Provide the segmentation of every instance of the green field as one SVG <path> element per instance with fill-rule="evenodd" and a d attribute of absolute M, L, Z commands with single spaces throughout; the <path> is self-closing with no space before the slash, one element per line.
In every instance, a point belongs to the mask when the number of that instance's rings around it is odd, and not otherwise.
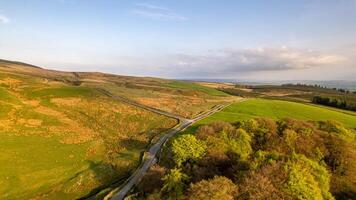
<path fill-rule="evenodd" d="M 139 164 L 142 154 L 153 138 L 157 137 L 169 128 L 177 124 L 176 120 L 159 115 L 116 101 L 98 93 L 96 89 L 84 86 L 74 86 L 55 81 L 49 82 L 34 76 L 8 74 L 0 72 L 0 199 L 76 199 L 89 194 L 96 189 L 109 184 L 126 176 Z"/>
<path fill-rule="evenodd" d="M 233 97 L 214 89 L 187 82 L 167 80 L 155 78 L 140 78 L 98 73 L 79 73 L 63 72 L 43 69 L 19 63 L 0 61 L 0 199 L 75 199 L 87 196 L 119 180 L 126 178 L 140 163 L 142 154 L 152 142 L 158 139 L 166 130 L 176 125 L 178 120 L 153 113 L 115 100 L 99 92 L 98 88 L 105 89 L 116 95 L 125 97 L 139 103 L 185 116 L 191 117 Z"/>
<path fill-rule="evenodd" d="M 245 101 L 232 104 L 221 111 L 210 116 L 198 122 L 187 131 L 193 130 L 202 124 L 207 124 L 214 121 L 221 121 L 234 122 L 240 120 L 249 119 L 259 117 L 266 117 L 275 119 L 290 118 L 305 120 L 319 121 L 322 120 L 334 120 L 338 121 L 342 123 L 346 126 L 352 128 L 356 128 L 356 115 L 346 114 L 343 110 L 331 109 L 325 107 L 319 106 L 315 106 L 307 104 L 284 101 L 278 100 L 256 99 L 250 99 Z"/>
<path fill-rule="evenodd" d="M 165 84 L 169 87 L 180 89 L 196 90 L 199 91 L 204 92 L 207 94 L 213 95 L 216 96 L 228 96 L 227 94 L 221 91 L 211 88 L 200 85 L 195 83 L 189 82 L 175 81 L 173 81 L 171 82 L 167 84 Z"/>

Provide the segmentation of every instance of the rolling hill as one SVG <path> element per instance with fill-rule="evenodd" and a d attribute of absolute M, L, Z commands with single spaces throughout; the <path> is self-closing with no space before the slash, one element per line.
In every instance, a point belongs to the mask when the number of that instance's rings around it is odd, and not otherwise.
<path fill-rule="evenodd" d="M 217 90 L 197 85 L 193 83 L 152 78 L 145 78 L 122 76 L 101 73 L 65 72 L 45 69 L 24 63 L 0 60 L 0 199 L 71 199 L 83 197 L 94 192 L 99 189 L 128 176 L 139 164 L 143 151 L 164 132 L 177 124 L 177 120 L 153 113 L 111 98 L 101 91 L 105 91 L 136 102 L 187 117 L 191 117 L 219 103 L 233 100 L 230 96 Z"/>

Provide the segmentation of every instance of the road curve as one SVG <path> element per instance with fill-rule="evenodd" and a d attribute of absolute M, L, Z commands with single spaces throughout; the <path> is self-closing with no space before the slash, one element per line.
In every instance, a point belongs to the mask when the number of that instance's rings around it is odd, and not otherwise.
<path fill-rule="evenodd" d="M 182 131 L 194 123 L 214 113 L 219 111 L 226 106 L 220 105 L 214 107 L 210 110 L 206 112 L 201 114 L 193 119 L 187 119 L 181 116 L 164 111 L 144 105 L 138 103 L 121 96 L 114 95 L 108 91 L 103 89 L 96 89 L 100 92 L 112 98 L 134 106 L 159 114 L 179 120 L 179 124 L 170 130 L 163 136 L 152 146 L 151 146 L 147 152 L 145 152 L 143 161 L 139 168 L 137 168 L 135 172 L 129 177 L 123 187 L 119 187 L 111 191 L 104 199 L 118 200 L 122 200 L 136 184 L 140 183 L 139 182 L 151 166 L 157 162 L 157 154 L 160 150 L 164 143 L 170 138 L 176 134 Z"/>
<path fill-rule="evenodd" d="M 151 146 L 149 150 L 145 153 L 145 157 L 143 162 L 141 166 L 129 177 L 123 187 L 117 188 L 110 192 L 104 199 L 118 200 L 122 200 L 136 184 L 140 183 L 139 182 L 151 166 L 157 162 L 157 154 L 165 142 L 170 138 L 176 134 L 182 131 L 194 123 L 224 108 L 225 106 L 219 105 L 191 120 L 182 118 L 180 118 L 180 124 L 171 130 L 166 134 L 159 139 L 158 142 Z"/>

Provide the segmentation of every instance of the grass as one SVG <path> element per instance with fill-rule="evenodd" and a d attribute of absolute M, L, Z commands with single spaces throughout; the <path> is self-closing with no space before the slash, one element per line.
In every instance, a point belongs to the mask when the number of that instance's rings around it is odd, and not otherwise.
<path fill-rule="evenodd" d="M 165 81 L 161 80 L 161 81 L 137 83 L 136 84 L 132 83 L 128 88 L 126 84 L 121 84 L 118 88 L 117 84 L 114 85 L 110 84 L 104 84 L 100 86 L 113 93 L 128 98 L 145 105 L 181 115 L 188 118 L 192 118 L 198 114 L 205 111 L 218 104 L 229 101 L 234 97 L 215 89 L 193 83 L 180 81 Z"/>
<path fill-rule="evenodd" d="M 169 87 L 180 89 L 187 89 L 200 91 L 210 95 L 217 96 L 224 96 L 224 97 L 228 96 L 227 94 L 221 91 L 217 90 L 216 89 L 204 86 L 195 83 L 189 82 L 177 81 L 173 81 L 166 84 Z"/>
<path fill-rule="evenodd" d="M 19 102 L 16 97 L 14 97 L 11 93 L 6 90 L 6 88 L 0 86 L 0 101 L 3 101 L 7 103 L 19 103 Z"/>
<path fill-rule="evenodd" d="M 345 113 L 342 110 L 330 109 L 323 107 L 293 102 L 284 101 L 278 100 L 256 99 L 249 99 L 249 100 L 233 104 L 227 107 L 221 111 L 210 116 L 198 122 L 186 131 L 190 132 L 194 131 L 198 126 L 203 124 L 207 124 L 214 121 L 221 121 L 234 122 L 240 120 L 249 119 L 259 117 L 266 117 L 274 119 L 293 118 L 303 120 L 311 120 L 315 121 L 324 120 L 334 120 L 338 121 L 342 123 L 346 126 L 352 128 L 356 128 L 356 116 Z"/>
<path fill-rule="evenodd" d="M 127 176 L 139 163 L 143 152 L 150 143 L 151 139 L 159 136 L 163 132 L 176 124 L 176 120 L 152 113 L 111 99 L 97 92 L 94 87 L 80 86 L 73 86 L 54 81 L 46 81 L 41 78 L 32 77 L 27 75 L 18 75 L 2 73 L 0 68 L 0 199 L 76 199 L 84 196 L 99 188 L 109 184 L 114 181 Z"/>
<path fill-rule="evenodd" d="M 15 198 L 22 199 L 27 199 L 34 196 L 33 195 L 47 190 L 70 178 L 81 170 L 86 167 L 85 159 L 87 144 L 76 145 L 72 144 L 62 144 L 55 137 L 46 138 L 38 136 L 16 136 L 11 134 L 1 133 L 0 148 L 0 164 L 0 196 L 4 199 L 11 199 Z"/>
<path fill-rule="evenodd" d="M 187 82 L 165 80 L 161 79 L 128 77 L 97 73 L 81 73 L 59 72 L 25 66 L 20 63 L 9 63 L 2 61 L 0 65 L 0 199 L 76 199 L 87 195 L 131 173 L 139 164 L 142 154 L 153 140 L 157 139 L 166 130 L 175 125 L 178 121 L 116 101 L 98 92 L 95 88 L 103 88 L 113 93 L 152 107 L 191 117 L 227 100 L 231 100 L 229 95 L 214 89 Z"/>
<path fill-rule="evenodd" d="M 31 90 L 27 91 L 27 97 L 34 98 L 54 97 L 71 97 L 84 96 L 86 97 L 93 96 L 95 93 L 94 89 L 90 88 L 82 87 L 59 87 L 57 88 L 48 88 L 36 90 L 35 91 Z"/>

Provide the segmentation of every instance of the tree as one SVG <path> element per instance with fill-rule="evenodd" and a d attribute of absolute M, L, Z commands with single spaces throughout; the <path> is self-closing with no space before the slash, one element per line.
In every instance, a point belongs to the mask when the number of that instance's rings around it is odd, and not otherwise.
<path fill-rule="evenodd" d="M 179 137 L 174 140 L 172 145 L 172 149 L 174 160 L 178 166 L 190 159 L 194 160 L 199 158 L 203 156 L 205 154 L 206 150 L 206 146 L 205 142 L 198 140 L 195 136 L 188 134 Z"/>
<path fill-rule="evenodd" d="M 244 130 L 240 128 L 229 134 L 223 134 L 223 136 L 229 145 L 230 150 L 240 156 L 241 159 L 243 160 L 247 159 L 250 154 L 252 151 L 251 144 L 250 146 L 251 140 L 251 136 Z"/>
<path fill-rule="evenodd" d="M 251 172 L 244 178 L 242 182 L 239 186 L 240 190 L 240 194 L 238 199 L 260 200 L 272 199 L 277 200 L 284 199 L 288 199 L 276 188 L 275 188 L 270 179 L 266 176 L 261 173 Z"/>
<path fill-rule="evenodd" d="M 288 129 L 286 129 L 283 131 L 283 135 L 285 143 L 286 143 L 292 152 L 293 150 L 294 152 L 296 143 L 298 136 L 298 135 L 294 130 Z"/>
<path fill-rule="evenodd" d="M 200 199 L 208 200 L 232 200 L 237 193 L 237 186 L 229 179 L 225 177 L 221 176 L 215 176 L 215 177 L 209 180 L 203 180 L 197 183 L 193 184 L 191 184 L 187 195 L 187 199 L 190 200 L 202 200 Z"/>
<path fill-rule="evenodd" d="M 237 127 L 242 129 L 249 133 L 254 133 L 259 127 L 258 121 L 257 121 L 254 119 L 247 119 L 249 120 L 245 120 L 237 122 L 236 125 Z"/>
<path fill-rule="evenodd" d="M 215 136 L 216 133 L 215 132 L 214 128 L 208 125 L 202 125 L 204 126 L 200 126 L 196 132 L 196 134 L 195 134 L 198 139 L 205 140 L 210 136 Z"/>
<path fill-rule="evenodd" d="M 171 169 L 163 178 L 164 183 L 161 191 L 168 196 L 168 199 L 174 200 L 181 199 L 181 198 L 183 194 L 184 185 L 184 181 L 188 179 L 188 176 L 181 172 L 181 170 L 179 169 L 173 168 L 175 169 Z"/>
<path fill-rule="evenodd" d="M 166 171 L 166 168 L 163 167 L 158 165 L 155 165 L 151 167 L 142 179 L 137 187 L 139 191 L 143 191 L 145 193 L 151 193 L 158 189 L 158 192 L 161 187 L 162 189 L 163 181 L 162 179 Z"/>
<path fill-rule="evenodd" d="M 324 200 L 332 200 L 334 199 L 329 190 L 330 176 L 327 171 L 325 167 L 320 165 L 316 162 L 307 158 L 303 155 L 299 154 L 293 154 L 291 160 L 287 163 L 286 168 L 289 174 L 286 186 L 287 191 L 289 191 L 291 195 L 298 199 L 302 200 L 307 199 Z"/>

